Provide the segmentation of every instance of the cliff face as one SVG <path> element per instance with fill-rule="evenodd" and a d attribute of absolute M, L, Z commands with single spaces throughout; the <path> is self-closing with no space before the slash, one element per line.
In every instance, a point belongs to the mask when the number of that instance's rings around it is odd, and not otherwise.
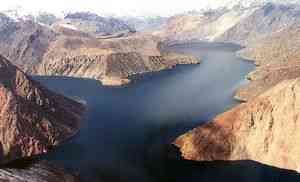
<path fill-rule="evenodd" d="M 299 113 L 300 109 L 300 79 L 293 79 L 284 81 L 252 100 L 218 116 L 212 121 L 189 132 L 181 136 L 175 141 L 175 145 L 179 147 L 184 158 L 191 160 L 203 161 L 222 160 L 253 160 L 280 168 L 296 170 L 300 171 L 300 154 L 299 139 L 300 135 L 299 131 L 300 127 Z"/>
<path fill-rule="evenodd" d="M 160 71 L 165 69 L 169 69 L 179 64 L 195 64 L 199 63 L 197 59 L 191 56 L 173 54 L 169 54 L 154 56 L 149 56 L 141 54 L 137 52 L 129 52 L 127 53 L 115 53 L 99 55 L 87 56 L 87 55 L 71 57 L 64 57 L 56 59 L 45 61 L 40 65 L 38 70 L 38 74 L 45 75 L 62 75 L 69 76 L 95 79 L 101 81 L 105 85 L 121 85 L 126 84 L 130 82 L 129 77 L 133 75 L 145 73 L 149 72 Z"/>
<path fill-rule="evenodd" d="M 270 3 L 266 4 L 258 3 L 257 5 L 247 6 L 248 7 L 239 6 L 235 6 L 231 8 L 225 8 L 195 13 L 189 13 L 175 16 L 170 18 L 163 27 L 158 30 L 153 32 L 154 35 L 158 35 L 167 40 L 172 41 L 188 41 L 195 40 L 225 42 L 235 43 L 248 46 L 251 43 L 255 43 L 268 35 L 289 27 L 295 24 L 300 24 L 300 18 L 299 13 L 300 7 L 297 5 L 283 5 Z"/>
<path fill-rule="evenodd" d="M 43 56 L 47 51 L 49 45 L 51 41 L 55 39 L 56 33 L 49 29 L 43 27 L 31 21 L 24 21 L 16 22 L 9 18 L 4 15 L 0 15 L 0 34 L 1 32 L 0 39 L 0 54 L 6 57 L 11 60 L 13 60 L 15 64 L 19 65 L 25 71 L 30 73 L 34 71 L 33 66 L 37 64 L 42 60 Z"/>
<path fill-rule="evenodd" d="M 4 167 L 0 169 L 0 181 L 9 182 L 61 182 L 80 182 L 79 178 L 73 175 L 68 173 L 63 169 L 59 167 L 53 165 L 47 162 L 44 161 L 36 163 L 28 164 L 21 168 Z"/>
<path fill-rule="evenodd" d="M 216 39 L 217 41 L 234 42 L 239 44 L 248 46 L 250 44 L 258 42 L 265 37 L 271 34 L 294 25 L 300 23 L 300 15 L 299 13 L 300 9 L 299 5 L 286 5 L 269 3 L 255 9 L 252 13 L 241 21 L 240 21 L 231 28 L 229 29 L 222 35 Z"/>
<path fill-rule="evenodd" d="M 17 159 L 42 154 L 74 135 L 79 130 L 79 122 L 84 108 L 81 104 L 47 90 L 38 83 L 32 80 L 8 61 L 1 56 L 0 59 L 0 129 L 0 162 L 5 163 Z"/>
<path fill-rule="evenodd" d="M 43 60 L 40 64 L 36 65 L 36 74 L 43 75 L 59 75 L 95 79 L 100 81 L 105 85 L 122 85 L 130 82 L 129 77 L 136 74 L 140 74 L 148 72 L 158 71 L 174 67 L 177 64 L 194 64 L 199 63 L 197 59 L 191 56 L 182 55 L 173 53 L 163 53 L 159 48 L 159 39 L 149 35 L 139 34 L 128 37 L 115 39 L 99 40 L 92 37 L 85 37 L 76 34 L 70 35 L 71 34 L 58 37 L 50 46 L 47 53 L 44 55 Z"/>
<path fill-rule="evenodd" d="M 251 81 L 248 85 L 238 90 L 236 94 L 236 98 L 246 101 L 251 99 L 267 90 L 281 81 L 295 78 L 300 77 L 300 53 L 299 49 L 300 45 L 300 29 L 299 25 L 294 25 L 294 26 L 287 28 L 275 33 L 271 34 L 267 37 L 252 45 L 239 52 L 239 55 L 247 59 L 254 60 L 256 65 L 258 65 L 257 69 L 249 74 L 248 77 Z"/>
<path fill-rule="evenodd" d="M 162 37 L 167 40 L 176 40 L 178 41 L 198 39 L 208 39 L 208 38 L 212 33 L 213 35 L 213 29 L 209 29 L 210 23 L 217 20 L 216 19 L 220 16 L 218 13 L 211 13 L 206 15 L 196 14 L 187 14 L 179 15 L 169 18 L 167 22 L 165 24 L 159 31 L 155 31 L 154 34 Z"/>

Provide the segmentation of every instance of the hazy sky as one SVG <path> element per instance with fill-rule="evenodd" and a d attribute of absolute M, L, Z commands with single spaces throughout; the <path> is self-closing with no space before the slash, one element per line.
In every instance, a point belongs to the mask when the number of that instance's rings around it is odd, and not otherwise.
<path fill-rule="evenodd" d="M 55 13 L 57 14 L 63 11 L 91 11 L 96 13 L 109 14 L 126 15 L 130 14 L 137 15 L 168 15 L 183 12 L 183 11 L 196 10 L 203 8 L 212 7 L 216 7 L 232 0 L 0 0 L 0 2 L 3 1 L 0 7 L 0 11 L 2 10 L 13 9 L 17 7 L 22 7 L 23 11 L 28 12 L 32 12 L 45 11 Z"/>

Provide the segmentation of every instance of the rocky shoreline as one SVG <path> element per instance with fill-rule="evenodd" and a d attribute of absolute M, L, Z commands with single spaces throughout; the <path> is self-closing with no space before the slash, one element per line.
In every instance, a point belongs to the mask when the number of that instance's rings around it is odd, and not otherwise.
<path fill-rule="evenodd" d="M 130 77 L 135 75 L 142 74 L 150 72 L 155 72 L 167 69 L 171 69 L 180 64 L 198 64 L 200 63 L 198 59 L 192 56 L 185 55 L 176 53 L 163 53 L 158 56 L 148 56 L 142 55 L 138 53 L 133 52 L 131 53 L 120 53 L 112 54 L 104 56 L 89 56 L 69 58 L 64 59 L 65 61 L 58 60 L 56 61 L 53 60 L 48 63 L 43 63 L 38 71 L 38 75 L 61 76 L 69 76 L 86 78 L 90 78 L 98 80 L 104 85 L 109 86 L 118 86 L 125 85 L 130 83 Z"/>
<path fill-rule="evenodd" d="M 83 105 L 65 97 L 55 93 L 43 87 L 37 82 L 33 80 L 2 56 L 0 56 L 0 126 L 1 124 L 0 133 L 1 133 L 0 140 L 0 162 L 2 166 L 0 170 L 0 180 L 7 181 L 15 181 L 19 182 L 32 181 L 71 181 L 76 181 L 75 178 L 61 170 L 44 163 L 35 163 L 23 169 L 17 169 L 18 166 L 10 168 L 2 165 L 6 164 L 9 165 L 20 159 L 31 158 L 44 154 L 50 151 L 55 147 L 59 145 L 73 136 L 79 131 L 80 124 L 85 108 Z"/>
<path fill-rule="evenodd" d="M 299 109 L 300 79 L 295 79 L 282 82 L 263 94 L 222 114 L 221 114 L 211 121 L 177 138 L 174 144 L 179 147 L 184 158 L 190 160 L 202 161 L 229 160 L 252 160 L 273 166 L 285 169 L 294 170 L 299 172 L 300 163 L 299 156 L 300 149 L 297 143 L 300 136 L 297 131 L 300 126 L 298 116 Z"/>
<path fill-rule="evenodd" d="M 115 38 L 102 39 L 98 39 L 96 35 L 62 26 L 55 26 L 51 27 L 43 26 L 34 22 L 25 20 L 19 21 L 15 21 L 4 15 L 0 14 L 0 18 L 5 19 L 6 23 L 0 26 L 0 28 L 7 36 L 1 37 L 0 53 L 6 57 L 28 74 L 44 76 L 64 76 L 99 80 L 103 85 L 116 86 L 127 84 L 130 82 L 130 77 L 137 74 L 159 71 L 172 68 L 179 64 L 198 64 L 199 62 L 196 57 L 181 54 L 165 52 L 161 50 L 161 38 L 145 33 L 133 33 L 127 36 Z"/>
<path fill-rule="evenodd" d="M 190 160 L 201 161 L 228 161 L 251 160 L 279 168 L 300 172 L 299 154 L 300 152 L 297 142 L 300 137 L 296 130 L 299 126 L 298 115 L 300 111 L 299 103 L 300 52 L 297 50 L 300 45 L 298 39 L 299 35 L 299 27 L 294 29 L 284 30 L 264 39 L 257 43 L 251 44 L 236 54 L 242 58 L 253 62 L 257 66 L 255 70 L 247 75 L 247 79 L 251 82 L 236 91 L 234 98 L 245 103 L 243 103 L 237 106 L 224 113 L 219 115 L 211 121 L 177 138 L 174 143 L 181 151 L 183 158 Z M 285 38 L 289 35 L 289 39 Z"/>

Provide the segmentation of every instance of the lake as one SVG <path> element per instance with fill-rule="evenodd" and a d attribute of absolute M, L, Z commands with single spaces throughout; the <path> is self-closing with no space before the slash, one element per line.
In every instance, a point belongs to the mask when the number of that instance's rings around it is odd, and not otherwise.
<path fill-rule="evenodd" d="M 137 181 L 141 182 L 152 181 L 171 181 L 185 179 L 189 174 L 180 172 L 183 170 L 176 160 L 181 161 L 170 145 L 176 137 L 238 104 L 233 98 L 235 90 L 248 81 L 244 78 L 255 66 L 250 62 L 237 57 L 235 52 L 241 48 L 233 44 L 210 43 L 205 42 L 172 46 L 168 48 L 183 53 L 191 54 L 200 58 L 202 62 L 198 65 L 182 65 L 170 70 L 142 75 L 135 77 L 133 82 L 128 85 L 120 87 L 105 87 L 95 80 L 58 77 L 37 77 L 35 78 L 53 90 L 66 96 L 86 102 L 88 109 L 79 134 L 62 146 L 54 150 L 43 158 L 57 163 L 80 174 L 84 181 Z"/>

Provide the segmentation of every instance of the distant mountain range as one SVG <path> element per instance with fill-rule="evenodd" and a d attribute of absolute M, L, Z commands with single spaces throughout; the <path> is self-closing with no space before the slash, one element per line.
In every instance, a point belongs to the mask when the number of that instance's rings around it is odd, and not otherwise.
<path fill-rule="evenodd" d="M 14 9 L 3 11 L 2 13 L 15 20 L 31 20 L 46 25 L 54 25 L 52 24 L 60 25 L 71 28 L 77 28 L 77 29 L 94 33 L 105 34 L 111 34 L 122 31 L 153 31 L 158 29 L 165 25 L 172 31 L 173 26 L 171 25 L 177 22 L 174 17 L 181 17 L 182 25 L 186 22 L 191 26 L 196 26 L 192 23 L 197 23 L 200 25 L 205 24 L 204 34 L 211 34 L 206 36 L 206 39 L 212 40 L 224 33 L 226 29 L 230 28 L 236 24 L 240 20 L 246 17 L 257 9 L 270 6 L 271 4 L 281 6 L 281 9 L 277 8 L 278 11 L 283 11 L 283 7 L 292 5 L 290 4 L 300 4 L 300 0 L 232 0 L 230 1 L 223 1 L 215 5 L 215 8 L 211 8 L 195 7 L 195 10 L 184 12 L 168 17 L 164 17 L 159 15 L 155 16 L 128 16 L 100 15 L 89 12 L 80 12 L 64 13 L 64 15 L 56 15 L 49 12 L 27 13 L 20 7 Z M 194 32 L 184 25 L 181 29 L 185 29 L 185 31 Z M 206 24 L 211 22 L 217 24 L 221 23 L 217 28 L 215 24 L 207 25 Z M 200 31 L 199 33 L 204 33 Z"/>
<path fill-rule="evenodd" d="M 210 41 L 233 42 L 241 44 L 247 44 L 260 39 L 269 34 L 283 29 L 287 29 L 292 25 L 300 23 L 300 5 L 286 5 L 280 4 L 268 3 L 249 7 L 239 6 L 235 6 L 231 8 L 224 8 L 194 13 L 196 12 L 177 15 L 170 18 L 161 29 L 154 32 L 155 35 L 159 35 L 167 40 L 175 41 L 200 40 Z"/>
<path fill-rule="evenodd" d="M 237 97 L 242 100 L 247 100 L 266 90 L 285 78 L 294 78 L 298 76 L 298 61 L 300 54 L 300 44 L 299 40 L 300 30 L 300 8 L 299 1 L 281 1 L 253 0 L 251 1 L 232 1 L 222 8 L 188 12 L 175 15 L 167 18 L 158 16 L 148 17 L 112 17 L 102 16 L 88 12 L 81 12 L 71 13 L 62 18 L 46 13 L 21 17 L 0 15 L 0 30 L 1 36 L 0 53 L 9 58 L 29 73 L 41 73 L 44 66 L 52 66 L 53 60 L 58 60 L 56 66 L 62 60 L 74 59 L 87 60 L 84 56 L 99 55 L 116 53 L 131 53 L 127 55 L 116 55 L 121 59 L 131 59 L 135 51 L 148 56 L 160 56 L 156 48 L 160 41 L 171 43 L 197 41 L 212 41 L 236 43 L 247 47 L 239 54 L 254 61 L 261 67 L 248 77 L 254 81 L 249 86 L 242 89 L 237 93 Z M 283 69 L 281 77 L 271 76 L 274 68 Z M 91 75 L 102 81 L 104 76 L 97 69 L 97 76 Z M 152 35 L 143 36 L 145 32 Z M 136 30 L 143 33 L 135 33 Z M 58 67 L 55 73 L 59 71 Z"/>

